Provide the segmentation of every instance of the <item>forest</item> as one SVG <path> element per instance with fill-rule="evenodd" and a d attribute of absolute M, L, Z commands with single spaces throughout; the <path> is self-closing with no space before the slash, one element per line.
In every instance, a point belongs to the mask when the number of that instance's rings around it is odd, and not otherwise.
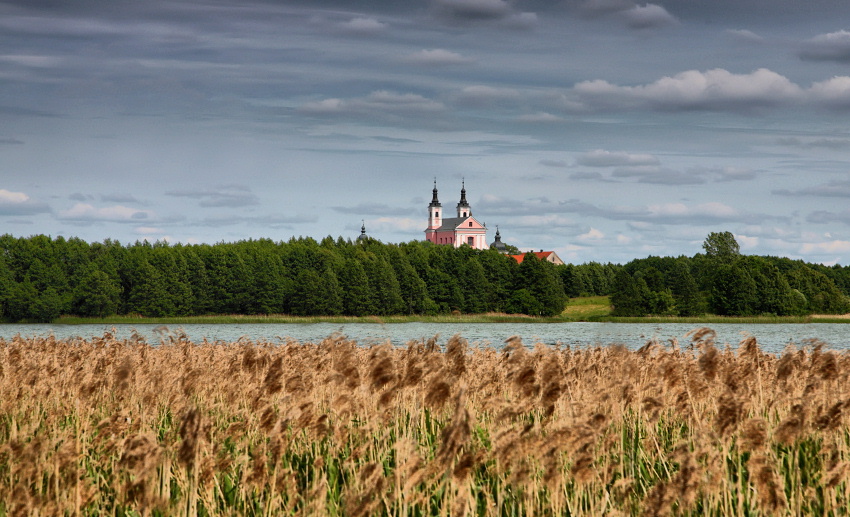
<path fill-rule="evenodd" d="M 64 314 L 95 318 L 119 314 L 161 317 L 231 314 L 288 314 L 300 316 L 362 316 L 503 313 L 557 317 L 571 297 L 610 295 L 613 316 L 694 316 L 709 314 L 730 316 L 830 314 L 850 313 L 850 268 L 807 263 L 786 258 L 742 255 L 732 233 L 719 231 L 706 237 L 702 252 L 690 257 L 646 257 L 623 265 L 593 262 L 555 266 L 528 254 L 521 264 L 497 251 L 435 245 L 421 240 L 391 245 L 371 238 L 361 241 L 327 237 L 319 241 L 305 236 L 277 242 L 267 239 L 196 245 L 138 242 L 126 246 L 111 240 L 92 244 L 79 239 L 38 235 L 28 237 L 0 236 L 0 317 L 4 321 L 50 322 Z"/>
<path fill-rule="evenodd" d="M 709 313 L 722 316 L 841 314 L 850 312 L 850 268 L 843 266 L 827 266 L 779 257 L 743 255 L 733 235 L 729 232 L 711 232 L 703 243 L 704 252 L 691 257 L 649 257 L 631 261 L 618 270 L 610 288 L 613 316 L 635 316 L 656 315 L 697 316 Z"/>
<path fill-rule="evenodd" d="M 89 243 L 79 239 L 38 235 L 24 238 L 5 235 L 0 236 L 0 316 L 6 321 L 28 321 L 49 322 L 62 315 L 101 317 L 115 314 L 160 317 L 218 314 L 289 314 L 303 316 L 342 315 L 361 316 L 376 315 L 504 312 L 542 316 L 560 315 L 567 301 L 560 274 L 554 265 L 538 260 L 531 253 L 521 265 L 510 257 L 495 252 L 435 245 L 416 241 L 399 244 L 385 244 L 373 239 L 356 242 L 328 237 L 318 242 L 311 238 L 294 238 L 282 243 L 264 239 L 226 243 L 192 245 L 140 242 L 125 246 L 117 242 Z"/>

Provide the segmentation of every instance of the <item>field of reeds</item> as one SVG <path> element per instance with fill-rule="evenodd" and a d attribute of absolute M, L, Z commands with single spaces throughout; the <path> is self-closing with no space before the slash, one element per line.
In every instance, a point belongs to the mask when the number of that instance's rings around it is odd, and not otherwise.
<path fill-rule="evenodd" d="M 502 350 L 470 347 L 460 336 L 450 339 L 443 351 L 432 339 L 397 348 L 386 345 L 363 348 L 339 335 L 318 343 L 214 342 L 192 343 L 180 334 L 153 345 L 138 337 L 119 340 L 108 334 L 94 340 L 16 339 L 0 343 L 0 515 L 586 515 L 846 515 L 850 506 L 850 427 L 850 355 L 810 343 L 777 356 L 763 353 L 752 336 L 733 347 L 714 344 L 712 330 L 698 329 L 687 344 L 651 342 L 636 352 L 615 346 L 575 349 L 525 345 L 511 338 Z"/>

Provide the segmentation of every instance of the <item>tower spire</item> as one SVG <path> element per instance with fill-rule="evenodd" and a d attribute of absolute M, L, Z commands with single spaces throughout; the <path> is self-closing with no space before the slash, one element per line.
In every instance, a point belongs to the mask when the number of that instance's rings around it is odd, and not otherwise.
<path fill-rule="evenodd" d="M 457 217 L 466 217 L 471 215 L 471 210 L 466 198 L 465 181 L 465 177 L 462 181 L 461 199 L 457 205 Z"/>
<path fill-rule="evenodd" d="M 441 205 L 438 198 L 438 193 L 436 181 L 436 177 L 434 180 L 434 187 L 432 193 L 432 200 L 429 206 L 432 207 L 440 207 Z"/>

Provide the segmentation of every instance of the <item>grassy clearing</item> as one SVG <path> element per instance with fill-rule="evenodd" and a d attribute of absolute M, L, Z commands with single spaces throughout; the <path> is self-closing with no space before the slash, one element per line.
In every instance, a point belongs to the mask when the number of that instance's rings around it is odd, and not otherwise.
<path fill-rule="evenodd" d="M 733 350 L 715 348 L 713 331 L 700 328 L 686 350 L 652 343 L 635 352 L 619 347 L 564 349 L 539 345 L 532 349 L 513 339 L 504 350 L 473 348 L 456 336 L 441 351 L 433 341 L 411 342 L 405 349 L 382 345 L 364 349 L 338 335 L 317 344 L 249 342 L 197 345 L 178 335 L 155 347 L 137 339 L 118 340 L 108 334 L 94 340 L 16 339 L 0 342 L 0 506 L 0 515 L 34 514 L 135 515 L 481 515 L 843 515 L 850 506 L 850 353 L 829 351 L 816 344 L 776 356 L 762 352 L 751 336 Z"/>
<path fill-rule="evenodd" d="M 611 311 L 611 306 L 609 296 L 596 296 L 590 297 L 571 298 L 561 316 L 573 321 L 590 321 L 609 316 Z"/>

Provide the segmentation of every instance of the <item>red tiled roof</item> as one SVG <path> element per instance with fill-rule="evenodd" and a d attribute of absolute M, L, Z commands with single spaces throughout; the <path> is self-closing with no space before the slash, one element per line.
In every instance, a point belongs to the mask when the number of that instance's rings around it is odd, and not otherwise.
<path fill-rule="evenodd" d="M 545 260 L 554 252 L 550 251 L 542 251 L 540 252 L 533 252 L 536 257 L 540 260 Z M 511 255 L 520 265 L 523 261 L 526 254 L 521 254 L 517 255 Z"/>

